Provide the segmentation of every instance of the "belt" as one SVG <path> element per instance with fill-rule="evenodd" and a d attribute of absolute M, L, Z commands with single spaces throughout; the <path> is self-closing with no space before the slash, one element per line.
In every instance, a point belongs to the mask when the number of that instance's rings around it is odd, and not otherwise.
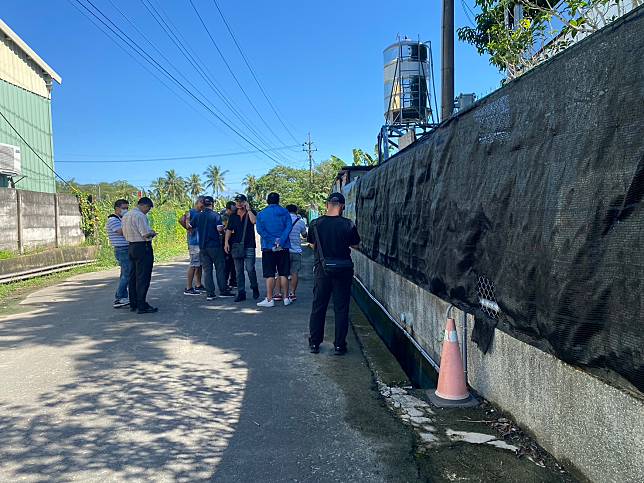
<path fill-rule="evenodd" d="M 149 241 L 137 241 L 135 242 L 130 242 L 130 245 L 143 244 L 150 244 L 153 242 Z"/>

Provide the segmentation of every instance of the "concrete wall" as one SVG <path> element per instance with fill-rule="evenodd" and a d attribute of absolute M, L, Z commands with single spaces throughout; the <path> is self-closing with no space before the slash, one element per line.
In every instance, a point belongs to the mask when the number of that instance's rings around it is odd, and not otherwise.
<path fill-rule="evenodd" d="M 16 214 L 17 212 L 17 195 L 15 190 L 7 189 L 0 189 L 0 225 L 2 229 L 0 237 L 0 250 L 10 251 L 14 251 L 18 250 L 18 222 Z"/>
<path fill-rule="evenodd" d="M 511 337 L 497 328 L 491 349 L 484 355 L 468 337 L 468 382 L 476 392 L 512 415 L 517 422 L 533 434 L 541 445 L 562 462 L 569 463 L 591 480 L 599 482 L 644 482 L 644 402 L 641 397 L 617 389 L 587 373 L 567 364 L 536 348 Z M 443 330 L 448 303 L 426 291 L 394 272 L 372 261 L 358 252 L 353 253 L 356 275 L 370 292 L 436 361 L 440 363 L 440 335 Z M 455 308 L 451 315 L 456 318 L 460 337 L 462 313 Z M 471 315 L 469 327 L 473 326 Z"/>
<path fill-rule="evenodd" d="M 37 248 L 72 246 L 81 245 L 84 241 L 84 236 L 81 229 L 81 215 L 77 200 L 73 195 L 44 193 L 1 188 L 0 193 L 0 223 L 3 228 L 0 240 L 0 250 L 22 252 Z"/>

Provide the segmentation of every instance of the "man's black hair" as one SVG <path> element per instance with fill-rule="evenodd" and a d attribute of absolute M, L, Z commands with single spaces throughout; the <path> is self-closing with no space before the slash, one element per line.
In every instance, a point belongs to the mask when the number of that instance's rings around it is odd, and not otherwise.
<path fill-rule="evenodd" d="M 124 205 L 129 205 L 129 203 L 127 200 L 123 199 L 119 199 L 115 201 L 114 205 L 114 209 L 116 209 L 120 208 Z"/>
<path fill-rule="evenodd" d="M 236 206 L 234 201 L 230 201 L 226 203 L 226 209 L 230 209 L 231 210 Z"/>
<path fill-rule="evenodd" d="M 290 204 L 286 206 L 286 208 L 289 212 L 290 213 L 297 214 L 298 210 L 298 208 L 297 206 L 293 204 Z"/>
<path fill-rule="evenodd" d="M 137 205 L 142 205 L 149 206 L 151 209 L 154 205 L 152 201 L 149 197 L 143 197 L 138 200 Z"/>
<path fill-rule="evenodd" d="M 268 194 L 267 198 L 267 202 L 269 205 L 274 204 L 279 204 L 280 200 L 280 196 L 279 194 L 275 192 L 272 192 Z"/>
<path fill-rule="evenodd" d="M 214 198 L 210 196 L 205 196 L 203 201 L 205 206 L 208 207 L 212 207 L 214 204 Z"/>

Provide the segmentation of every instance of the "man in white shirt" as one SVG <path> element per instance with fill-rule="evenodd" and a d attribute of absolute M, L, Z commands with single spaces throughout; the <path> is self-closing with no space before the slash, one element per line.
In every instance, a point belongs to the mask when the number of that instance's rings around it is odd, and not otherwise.
<path fill-rule="evenodd" d="M 296 205 L 286 205 L 286 208 L 291 216 L 292 228 L 289 236 L 290 240 L 290 274 L 290 284 L 289 299 L 293 302 L 297 300 L 296 293 L 298 282 L 299 272 L 302 266 L 302 246 L 301 248 L 302 239 L 307 237 L 307 227 L 303 218 L 297 214 L 298 209 Z"/>
<path fill-rule="evenodd" d="M 158 309 L 149 305 L 146 300 L 147 294 L 150 284 L 154 258 L 152 244 L 152 240 L 157 234 L 149 225 L 147 214 L 153 207 L 153 203 L 149 197 L 143 197 L 137 202 L 137 207 L 127 212 L 122 219 L 122 228 L 124 237 L 129 243 L 129 255 L 131 266 L 129 284 L 130 310 L 141 314 L 157 312 Z"/>

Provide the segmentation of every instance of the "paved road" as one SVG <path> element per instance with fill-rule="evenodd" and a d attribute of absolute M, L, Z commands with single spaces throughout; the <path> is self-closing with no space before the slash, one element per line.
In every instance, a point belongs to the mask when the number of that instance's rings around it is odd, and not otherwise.
<path fill-rule="evenodd" d="M 110 308 L 114 289 L 114 271 L 84 275 L 32 294 L 25 302 L 32 310 L 0 320 L 0 481 L 294 481 L 417 481 L 412 434 L 389 414 L 374 390 L 372 377 L 352 335 L 349 344 L 350 353 L 345 358 L 333 356 L 329 343 L 318 356 L 310 355 L 306 346 L 307 324 L 311 290 L 310 277 L 304 277 L 299 301 L 292 306 L 258 310 L 253 301 L 235 305 L 230 298 L 213 301 L 181 295 L 185 264 L 173 264 L 155 268 L 150 301 L 161 309 L 158 314 L 141 316 Z"/>

